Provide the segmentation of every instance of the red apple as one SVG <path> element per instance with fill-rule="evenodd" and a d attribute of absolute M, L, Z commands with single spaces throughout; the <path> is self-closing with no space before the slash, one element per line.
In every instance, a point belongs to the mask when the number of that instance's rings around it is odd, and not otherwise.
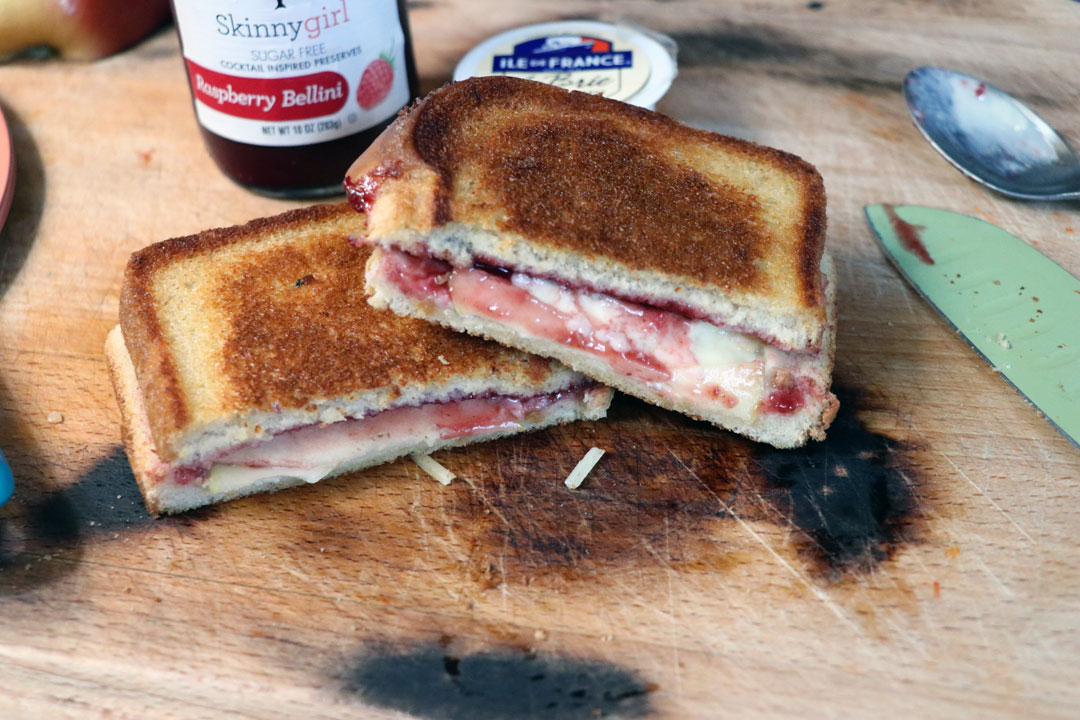
<path fill-rule="evenodd" d="M 55 49 L 62 57 L 77 60 L 91 60 L 107 56 L 129 47 L 139 41 L 169 17 L 170 5 L 168 0 L 0 0 L 0 58 L 32 47 L 45 46 Z"/>

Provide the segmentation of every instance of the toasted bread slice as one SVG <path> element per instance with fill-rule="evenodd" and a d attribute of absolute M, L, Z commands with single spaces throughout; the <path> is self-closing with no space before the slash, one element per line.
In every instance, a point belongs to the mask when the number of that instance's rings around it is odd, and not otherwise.
<path fill-rule="evenodd" d="M 362 277 L 369 250 L 350 247 L 348 237 L 363 227 L 363 218 L 343 203 L 301 209 L 244 225 L 162 242 L 135 253 L 127 266 L 120 302 L 120 329 L 109 336 L 106 352 L 123 417 L 125 446 L 150 510 L 167 514 L 261 490 L 274 489 L 388 461 L 407 453 L 424 452 L 575 419 L 603 417 L 612 393 L 560 364 L 372 308 L 364 299 Z M 448 411 L 456 411 L 454 431 L 410 433 L 368 442 L 363 453 L 344 456 L 310 433 L 324 427 L 357 445 L 357 423 L 404 413 L 415 426 L 418 408 L 437 408 L 444 428 Z M 293 475 L 235 472 L 225 481 L 214 475 L 220 464 L 249 467 L 281 466 L 253 458 L 253 450 L 278 448 L 275 458 L 296 465 L 289 453 L 306 454 L 297 437 L 333 455 L 332 467 L 307 467 Z M 458 411 L 463 407 L 469 412 L 505 412 L 498 427 L 473 431 Z M 292 450 L 280 450 L 286 433 Z"/>
<path fill-rule="evenodd" d="M 781 151 L 685 126 L 665 116 L 613 100 L 510 77 L 482 77 L 451 84 L 432 93 L 393 124 L 350 168 L 346 182 L 354 205 L 368 213 L 367 237 L 373 242 L 467 266 L 478 261 L 690 314 L 793 350 L 819 350 L 827 322 L 821 261 L 826 233 L 825 195 L 821 177 L 809 163 Z"/>
<path fill-rule="evenodd" d="M 824 249 L 825 199 L 821 178 L 811 165 L 787 153 L 684 126 L 664 116 L 614 101 L 513 78 L 489 77 L 456 82 L 433 93 L 396 121 L 350 169 L 346 184 L 353 205 L 367 213 L 366 243 L 382 246 L 369 262 L 366 280 L 372 304 L 557 359 L 594 378 L 643 399 L 781 447 L 801 446 L 808 438 L 822 438 L 838 407 L 830 389 L 835 331 L 835 281 Z"/>

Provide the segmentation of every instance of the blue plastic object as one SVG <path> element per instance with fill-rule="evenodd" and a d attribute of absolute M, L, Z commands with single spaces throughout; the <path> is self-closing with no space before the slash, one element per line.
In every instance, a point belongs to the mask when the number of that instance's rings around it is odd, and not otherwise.
<path fill-rule="evenodd" d="M 6 503 L 13 493 L 14 485 L 13 477 L 9 466 L 2 452 L 0 452 L 0 505 Z"/>

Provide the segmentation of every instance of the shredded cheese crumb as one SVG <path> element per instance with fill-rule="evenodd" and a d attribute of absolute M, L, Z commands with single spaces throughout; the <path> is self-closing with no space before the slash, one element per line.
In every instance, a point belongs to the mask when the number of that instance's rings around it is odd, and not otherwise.
<path fill-rule="evenodd" d="M 575 467 L 564 482 L 567 488 L 573 490 L 578 488 L 604 454 L 605 451 L 599 448 L 593 447 L 586 454 L 582 459 Z"/>
<path fill-rule="evenodd" d="M 441 354 L 437 356 L 438 361 L 443 365 L 449 365 L 450 363 Z"/>
<path fill-rule="evenodd" d="M 50 424 L 60 424 L 65 420 L 61 412 L 53 411 L 48 413 L 47 420 Z"/>
<path fill-rule="evenodd" d="M 443 485 L 448 486 L 456 476 L 450 471 L 428 455 L 414 453 L 410 457 L 419 467 L 432 477 Z"/>

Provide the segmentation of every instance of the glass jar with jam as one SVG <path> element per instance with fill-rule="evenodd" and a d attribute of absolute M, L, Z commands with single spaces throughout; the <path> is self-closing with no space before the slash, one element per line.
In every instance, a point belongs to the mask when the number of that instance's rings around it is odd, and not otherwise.
<path fill-rule="evenodd" d="M 317 197 L 340 193 L 347 168 L 394 118 L 397 112 L 419 94 L 405 0 L 233 0 L 172 0 L 197 119 L 206 145 L 219 168 L 234 181 L 256 192 L 281 197 Z"/>

